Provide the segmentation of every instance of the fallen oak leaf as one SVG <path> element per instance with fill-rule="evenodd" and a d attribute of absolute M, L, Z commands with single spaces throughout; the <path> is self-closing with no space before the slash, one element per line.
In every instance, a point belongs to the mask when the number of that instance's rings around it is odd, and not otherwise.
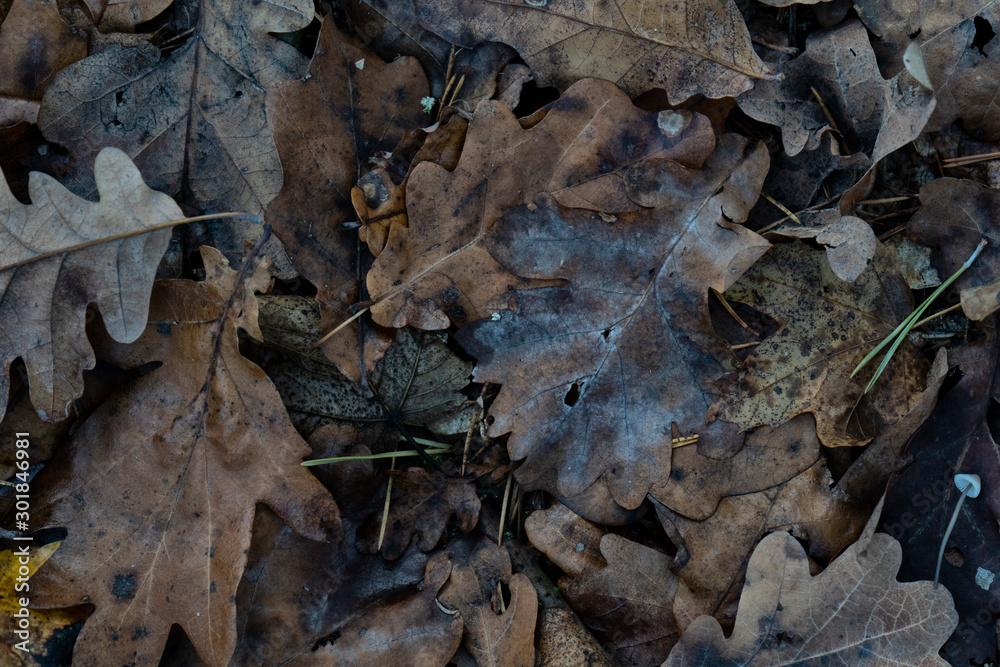
<path fill-rule="evenodd" d="M 265 89 L 278 81 L 300 77 L 307 61 L 295 48 L 269 35 L 273 32 L 291 32 L 306 26 L 314 16 L 313 4 L 307 0 L 247 4 L 236 0 L 199 0 L 191 10 L 177 13 L 190 23 L 176 26 L 179 32 L 190 28 L 190 40 L 161 61 L 158 50 L 146 42 L 137 47 L 111 46 L 58 72 L 46 92 L 39 113 L 39 126 L 46 139 L 66 146 L 74 158 L 75 169 L 65 178 L 69 188 L 85 197 L 94 190 L 94 174 L 88 169 L 95 154 L 106 145 L 116 146 L 129 155 L 152 187 L 172 195 L 187 189 L 196 207 L 204 211 L 245 211 L 259 216 L 282 187 L 282 168 L 265 113 Z M 244 239 L 254 242 L 262 235 L 259 225 L 215 225 L 216 242 L 235 264 L 244 255 Z M 294 275 L 278 240 L 270 238 L 264 252 L 276 260 L 275 268 L 283 277 Z"/>
<path fill-rule="evenodd" d="M 427 123 L 418 101 L 430 91 L 417 60 L 405 57 L 387 64 L 327 21 L 320 34 L 317 48 L 305 79 L 286 81 L 269 90 L 267 98 L 268 115 L 286 174 L 283 187 L 266 211 L 296 268 L 317 287 L 325 331 L 330 331 L 354 314 L 347 309 L 361 299 L 356 274 L 358 258 L 357 236 L 340 225 L 354 218 L 351 191 L 376 153 L 391 151 L 407 130 Z M 358 323 L 322 345 L 323 352 L 348 378 L 357 381 L 365 369 L 359 368 Z M 363 354 L 369 371 L 384 352 L 389 339 L 370 330 Z"/>
<path fill-rule="evenodd" d="M 769 232 L 768 236 L 783 236 L 802 239 L 813 238 L 821 245 L 826 246 L 827 259 L 834 274 L 843 281 L 853 282 L 869 264 L 874 256 L 878 245 L 877 237 L 869 224 L 862 219 L 852 216 L 842 216 L 838 210 L 830 209 L 821 211 L 800 213 L 798 217 L 804 226 L 783 225 Z"/>
<path fill-rule="evenodd" d="M 374 606 L 363 616 L 354 618 L 333 636 L 320 641 L 316 649 L 308 654 L 301 654 L 286 664 L 290 667 L 322 667 L 346 664 L 397 664 L 430 665 L 447 663 L 461 644 L 463 620 L 460 614 L 441 605 L 436 596 L 449 577 L 452 566 L 445 553 L 438 553 L 427 562 L 423 584 L 417 595 L 399 600 L 383 602 Z"/>
<path fill-rule="evenodd" d="M 463 643 L 480 667 L 531 667 L 535 664 L 534 637 L 539 604 L 536 592 L 527 576 L 522 573 L 512 574 L 509 553 L 483 536 L 478 540 L 465 539 L 448 544 L 447 552 L 452 561 L 451 576 L 439 594 L 439 599 L 444 606 L 458 610 L 464 621 Z M 504 611 L 500 607 L 500 599 L 503 595 L 502 586 L 509 586 L 510 600 Z"/>
<path fill-rule="evenodd" d="M 4 15 L 0 20 L 0 95 L 39 101 L 57 71 L 87 56 L 87 42 L 60 17 L 60 9 L 56 4 L 21 0 L 14 0 L 4 6 Z"/>
<path fill-rule="evenodd" d="M 66 418 L 71 402 L 83 393 L 83 371 L 94 366 L 96 358 L 85 333 L 86 308 L 93 302 L 101 313 L 107 332 L 116 340 L 127 344 L 143 333 L 156 267 L 170 240 L 169 229 L 102 243 L 103 239 L 185 217 L 177 204 L 165 194 L 149 189 L 128 157 L 117 149 L 106 149 L 97 155 L 95 166 L 100 202 L 90 202 L 75 196 L 49 176 L 33 172 L 28 185 L 32 204 L 27 206 L 16 200 L 6 182 L 0 178 L 0 288 L 3 298 L 0 315 L 4 343 L 0 347 L 0 406 L 5 406 L 9 390 L 8 375 L 11 363 L 19 356 L 25 362 L 33 404 L 45 420 L 56 421 Z M 92 246 L 65 252 L 60 251 L 95 242 Z"/>
<path fill-rule="evenodd" d="M 894 356 L 871 398 L 862 398 L 871 369 L 852 379 L 850 373 L 872 347 L 885 337 L 908 315 L 913 302 L 890 250 L 880 245 L 873 261 L 853 284 L 837 279 L 824 256 L 799 242 L 777 245 L 724 295 L 728 300 L 741 302 L 775 318 L 782 327 L 754 348 L 740 370 L 715 381 L 721 390 L 709 416 L 736 423 L 743 428 L 781 424 L 798 414 L 809 411 L 815 417 L 820 440 L 824 446 L 861 446 L 882 429 L 908 412 L 923 389 L 927 364 L 911 344 L 905 343 Z"/>
<path fill-rule="evenodd" d="M 865 27 L 854 19 L 833 30 L 820 32 L 807 38 L 806 53 L 780 67 L 783 79 L 775 81 L 763 81 L 737 100 L 741 110 L 757 120 L 780 126 L 786 153 L 792 157 L 803 150 L 817 150 L 822 134 L 831 131 L 827 113 L 831 114 L 850 152 L 864 152 L 870 156 L 873 163 L 916 138 L 924 127 L 935 106 L 934 93 L 905 72 L 890 80 L 882 79 Z"/>
<path fill-rule="evenodd" d="M 886 534 L 875 534 L 881 503 L 860 538 L 818 576 L 810 576 L 807 554 L 794 538 L 783 532 L 773 533 L 760 542 L 750 559 L 734 631 L 727 639 L 717 621 L 709 616 L 702 616 L 689 625 L 663 667 L 726 665 L 790 664 L 814 661 L 834 661 L 854 665 L 947 665 L 936 653 L 959 622 L 949 593 L 927 581 L 900 583 L 895 580 L 902 559 L 899 543 Z"/>
<path fill-rule="evenodd" d="M 384 540 L 380 540 L 380 530 L 383 519 L 382 511 L 378 512 L 359 528 L 358 548 L 372 554 L 380 552 L 388 560 L 398 560 L 414 540 L 421 551 L 429 552 L 438 544 L 445 532 L 449 519 L 454 515 L 457 520 L 457 528 L 466 533 L 474 528 L 478 519 L 480 504 L 475 487 L 467 480 L 447 478 L 435 471 L 429 472 L 419 467 L 412 467 L 404 471 L 390 471 L 389 475 L 393 483 L 388 514 L 384 519 L 386 523 Z M 380 490 L 373 497 L 385 497 L 386 491 Z"/>
<path fill-rule="evenodd" d="M 514 474 L 526 489 L 546 488 L 559 497 L 574 496 L 600 481 L 616 504 L 631 510 L 668 481 L 671 468 L 670 440 L 673 426 L 686 436 L 699 434 L 698 449 L 706 455 L 726 459 L 743 446 L 743 436 L 728 424 L 705 422 L 705 414 L 714 397 L 701 381 L 723 373 L 721 340 L 715 336 L 708 314 L 708 288 L 723 289 L 747 269 L 768 245 L 762 238 L 730 221 L 744 219 L 766 172 L 767 150 L 726 134 L 701 171 L 693 172 L 666 160 L 642 163 L 626 174 L 629 192 L 648 208 L 618 216 L 609 224 L 598 212 L 558 207 L 550 197 L 541 196 L 534 206 L 513 209 L 490 231 L 490 254 L 514 273 L 536 279 L 562 279 L 567 286 L 517 292 L 517 309 L 459 330 L 457 340 L 479 360 L 474 379 L 504 385 L 490 410 L 492 436 L 512 432 L 508 447 L 512 459 L 526 459 Z"/>
<path fill-rule="evenodd" d="M 997 301 L 997 264 L 1000 259 L 1000 218 L 997 214 L 997 207 L 1000 202 L 1000 191 L 967 179 L 941 178 L 926 184 L 920 190 L 920 208 L 907 224 L 907 232 L 913 240 L 931 249 L 931 262 L 941 276 L 950 276 L 962 267 L 982 239 L 989 240 L 976 261 L 956 279 L 955 289 L 960 290 L 963 308 L 969 319 L 982 320 L 1000 306 Z M 961 211 L 962 215 L 956 216 L 955 211 Z"/>
<path fill-rule="evenodd" d="M 388 242 L 367 275 L 367 285 L 374 303 L 370 310 L 375 323 L 396 328 L 408 325 L 423 329 L 440 329 L 490 316 L 492 302 L 511 291 L 553 283 L 527 280 L 504 267 L 487 248 L 488 235 L 502 214 L 516 206 L 530 204 L 539 193 L 548 192 L 564 206 L 583 207 L 611 214 L 640 209 L 644 205 L 628 195 L 626 177 L 630 169 L 644 160 L 660 159 L 694 169 L 705 161 L 715 142 L 708 119 L 696 113 L 666 111 L 657 114 L 637 109 L 623 92 L 606 81 L 587 79 L 572 86 L 554 103 L 541 120 L 525 131 L 511 112 L 497 102 L 481 102 L 467 132 L 462 157 L 453 172 L 429 161 L 418 165 L 410 176 L 406 192 L 408 227 L 391 227 Z"/>
<path fill-rule="evenodd" d="M 340 530 L 337 507 L 325 488 L 300 465 L 309 448 L 294 430 L 274 388 L 262 371 L 239 354 L 236 327 L 259 339 L 254 291 L 270 282 L 265 267 L 233 272 L 217 250 L 203 247 L 206 282 L 160 281 L 154 286 L 149 322 L 141 336 L 131 346 L 101 341 L 101 358 L 130 367 L 158 360 L 163 364 L 120 390 L 92 413 L 75 435 L 67 452 L 35 479 L 37 518 L 45 525 L 66 526 L 69 534 L 58 553 L 36 576 L 34 602 L 49 608 L 89 602 L 95 606 L 73 651 L 77 665 L 158 661 L 172 624 L 182 626 L 204 661 L 213 666 L 227 665 L 236 644 L 235 594 L 245 563 L 255 503 L 265 502 L 303 535 L 319 541 Z M 142 415 L 133 422 L 122 421 L 125 415 Z"/>
<path fill-rule="evenodd" d="M 456 45 L 468 48 L 486 40 L 508 43 L 520 53 L 541 84 L 567 89 L 582 77 L 595 77 L 612 81 L 632 97 L 653 88 L 665 88 L 672 103 L 678 103 L 698 93 L 714 98 L 735 97 L 749 89 L 756 80 L 768 79 L 774 76 L 753 50 L 747 29 L 735 4 L 728 0 L 697 0 L 680 5 L 657 0 L 645 3 L 606 5 L 595 0 L 554 0 L 538 4 L 491 0 L 464 2 L 456 0 L 410 0 L 415 21 Z"/>

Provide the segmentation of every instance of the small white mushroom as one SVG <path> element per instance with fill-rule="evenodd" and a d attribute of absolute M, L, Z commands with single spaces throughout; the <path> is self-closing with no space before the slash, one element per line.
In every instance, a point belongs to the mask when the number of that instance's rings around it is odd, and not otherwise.
<path fill-rule="evenodd" d="M 959 512 L 964 500 L 967 496 L 975 498 L 980 494 L 981 488 L 981 481 L 979 475 L 962 473 L 955 475 L 954 482 L 956 486 L 961 492 L 958 502 L 948 525 L 941 543 L 939 552 L 934 580 L 934 587 L 937 588 L 938 584 L 941 566 L 946 545 L 957 519 Z"/>

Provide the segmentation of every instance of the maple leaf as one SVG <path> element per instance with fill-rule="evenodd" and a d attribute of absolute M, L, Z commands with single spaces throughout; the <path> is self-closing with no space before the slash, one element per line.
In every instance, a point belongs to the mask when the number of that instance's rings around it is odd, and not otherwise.
<path fill-rule="evenodd" d="M 407 129 L 427 122 L 419 101 L 430 92 L 417 60 L 405 57 L 388 64 L 343 34 L 330 21 L 321 32 L 307 78 L 280 84 L 268 92 L 268 110 L 278 148 L 287 171 L 284 187 L 268 208 L 267 216 L 286 245 L 288 253 L 298 270 L 317 287 L 323 318 L 323 329 L 328 331 L 350 317 L 348 307 L 360 300 L 356 269 L 358 258 L 357 235 L 341 228 L 341 224 L 355 218 L 350 193 L 375 154 L 392 150 Z M 324 345 L 323 350 L 345 375 L 356 381 L 360 376 L 357 325 Z M 369 369 L 384 351 L 387 339 L 369 339 L 364 353 Z"/>
<path fill-rule="evenodd" d="M 683 436 L 699 435 L 699 450 L 719 458 L 733 455 L 742 445 L 744 437 L 728 424 L 704 422 L 713 395 L 701 382 L 722 373 L 722 351 L 709 321 L 707 299 L 709 287 L 726 289 L 768 246 L 759 236 L 729 221 L 744 219 L 766 171 L 767 151 L 727 134 L 701 171 L 693 172 L 661 159 L 641 164 L 626 180 L 630 193 L 650 208 L 618 215 L 611 224 L 594 211 L 561 208 L 549 197 L 539 197 L 535 206 L 514 209 L 500 220 L 490 235 L 490 254 L 519 276 L 565 280 L 569 284 L 517 293 L 517 311 L 499 313 L 499 319 L 481 321 L 459 331 L 458 340 L 479 360 L 474 379 L 504 385 L 489 412 L 494 418 L 489 434 L 513 433 L 507 447 L 512 459 L 526 459 L 514 474 L 528 488 L 544 487 L 558 496 L 573 496 L 601 480 L 616 504 L 631 510 L 669 479 L 671 464 L 670 438 L 675 427 Z"/>
<path fill-rule="evenodd" d="M 365 0 L 383 14 L 392 14 L 398 24 L 421 25 L 460 47 L 471 47 L 484 41 L 510 43 L 520 54 L 542 84 L 566 88 L 584 76 L 611 80 L 632 96 L 653 88 L 664 88 L 674 103 L 700 93 L 708 97 L 735 97 L 750 88 L 755 80 L 773 76 L 764 63 L 754 53 L 746 27 L 735 4 L 729 0 L 693 0 L 680 5 L 658 0 L 642 3 L 604 3 L 593 0 L 555 0 L 537 5 L 508 2 L 441 0 L 411 0 L 390 11 L 387 0 Z"/>
<path fill-rule="evenodd" d="M 760 542 L 750 559 L 735 628 L 727 640 L 718 621 L 707 615 L 693 621 L 670 654 L 663 667 L 725 665 L 789 664 L 823 660 L 855 665 L 903 664 L 908 665 L 947 665 L 936 653 L 958 624 L 950 594 L 926 581 L 899 584 L 895 579 L 901 559 L 900 544 L 886 534 L 874 534 L 878 510 L 862 536 L 820 574 L 812 578 L 806 553 L 793 537 L 783 532 L 773 533 Z"/>
<path fill-rule="evenodd" d="M 159 659 L 172 624 L 179 623 L 208 665 L 227 665 L 236 643 L 234 595 L 245 563 L 255 503 L 265 502 L 305 536 L 320 540 L 339 527 L 338 509 L 325 489 L 300 464 L 308 448 L 291 426 L 278 395 L 262 371 L 239 355 L 236 326 L 259 338 L 253 292 L 268 282 L 266 271 L 260 266 L 244 285 L 215 249 L 203 249 L 207 282 L 161 281 L 154 286 L 148 326 L 136 342 L 127 346 L 104 341 L 101 358 L 130 367 L 158 360 L 163 364 L 117 392 L 84 422 L 65 452 L 35 480 L 39 522 L 67 527 L 69 534 L 60 550 L 33 579 L 33 601 L 50 608 L 89 602 L 95 606 L 74 648 L 75 665 L 154 663 Z"/>
<path fill-rule="evenodd" d="M 407 329 L 400 330 L 382 359 L 377 362 L 364 388 L 342 376 L 335 367 L 312 343 L 320 337 L 320 315 L 315 300 L 302 297 L 265 295 L 258 298 L 261 314 L 260 323 L 265 345 L 280 354 L 261 354 L 260 362 L 277 388 L 297 427 L 308 434 L 321 425 L 332 421 L 353 422 L 360 427 L 375 428 L 379 433 L 365 438 L 366 443 L 378 442 L 392 425 L 386 408 L 404 424 L 424 426 L 437 433 L 454 432 L 453 422 L 463 434 L 468 428 L 467 409 L 469 402 L 461 391 L 468 385 L 473 363 L 461 359 L 434 335 Z"/>
<path fill-rule="evenodd" d="M 867 269 L 852 284 L 835 277 L 823 255 L 797 242 L 776 246 L 725 294 L 727 299 L 744 303 L 776 319 L 782 327 L 754 349 L 744 362 L 742 370 L 719 380 L 720 396 L 712 407 L 711 415 L 750 428 L 766 424 L 776 426 L 805 411 L 815 416 L 818 436 L 825 446 L 855 446 L 865 444 L 886 424 L 890 424 L 909 411 L 923 387 L 927 364 L 908 342 L 898 350 L 875 391 L 878 400 L 863 400 L 863 391 L 872 370 L 851 379 L 851 371 L 874 345 L 890 333 L 912 308 L 912 298 L 899 273 L 893 253 L 881 246 Z"/>
<path fill-rule="evenodd" d="M 199 0 L 188 17 L 189 24 L 176 28 L 192 32 L 189 41 L 161 61 L 158 51 L 146 43 L 136 47 L 113 45 L 60 71 L 48 88 L 39 113 L 39 125 L 46 138 L 67 147 L 75 159 L 76 170 L 67 176 L 68 187 L 85 196 L 93 190 L 93 176 L 88 168 L 94 155 L 104 146 L 117 146 L 131 157 L 152 187 L 174 195 L 186 189 L 199 209 L 206 211 L 242 211 L 259 215 L 282 187 L 282 166 L 266 119 L 264 89 L 281 80 L 299 77 L 306 66 L 305 58 L 293 47 L 267 35 L 271 32 L 289 32 L 308 25 L 315 13 L 310 0 L 290 0 L 280 3 L 245 3 L 238 0 Z M 228 222 L 214 227 L 218 242 L 229 257 L 235 261 L 244 254 L 244 237 L 254 241 L 261 236 L 260 227 L 249 223 Z M 271 238 L 264 252 L 276 259 L 281 275 L 293 275 L 279 243 Z"/>
<path fill-rule="evenodd" d="M 83 370 L 94 367 L 95 358 L 85 333 L 87 304 L 94 303 L 101 313 L 106 329 L 115 340 L 129 343 L 142 334 L 157 264 L 167 246 L 171 231 L 163 230 L 129 238 L 100 242 L 107 238 L 184 217 L 176 203 L 166 195 L 149 189 L 128 157 L 116 149 L 106 149 L 97 155 L 95 166 L 100 202 L 89 202 L 76 197 L 49 176 L 33 172 L 29 182 L 30 206 L 19 203 L 4 180 L 0 178 L 0 292 L 3 296 L 0 315 L 3 342 L 0 346 L 0 405 L 7 405 L 10 364 L 19 356 L 25 363 L 33 403 L 45 420 L 55 421 L 66 418 L 71 401 L 83 393 Z"/>
<path fill-rule="evenodd" d="M 541 120 L 525 131 L 510 111 L 494 101 L 480 104 L 467 132 L 461 159 L 453 172 L 428 161 L 417 166 L 409 178 L 406 195 L 408 227 L 396 226 L 390 230 L 388 242 L 367 275 L 367 286 L 375 302 L 370 309 L 375 323 L 398 328 L 408 324 L 423 329 L 440 329 L 489 316 L 491 302 L 513 290 L 548 284 L 524 279 L 499 263 L 486 247 L 490 231 L 504 212 L 518 205 L 529 204 L 540 192 L 549 192 L 562 204 L 613 213 L 640 209 L 643 205 L 626 194 L 626 172 L 644 160 L 672 160 L 691 168 L 700 166 L 713 148 L 714 138 L 707 118 L 695 113 L 666 111 L 658 114 L 638 110 L 620 90 L 608 82 L 589 79 L 576 83 L 556 101 Z"/>

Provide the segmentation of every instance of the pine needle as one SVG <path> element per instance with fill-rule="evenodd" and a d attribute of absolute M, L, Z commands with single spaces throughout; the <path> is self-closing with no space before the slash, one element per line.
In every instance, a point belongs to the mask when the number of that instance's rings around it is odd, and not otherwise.
<path fill-rule="evenodd" d="M 906 338 L 910 331 L 916 326 L 923 314 L 936 299 L 973 263 L 987 243 L 987 239 L 982 239 L 975 250 L 966 262 L 951 276 L 936 289 L 926 300 L 896 327 L 893 332 L 874 348 L 857 366 L 851 374 L 852 378 L 885 347 L 891 344 L 889 350 L 863 392 L 868 393 L 882 373 L 898 348 Z"/>

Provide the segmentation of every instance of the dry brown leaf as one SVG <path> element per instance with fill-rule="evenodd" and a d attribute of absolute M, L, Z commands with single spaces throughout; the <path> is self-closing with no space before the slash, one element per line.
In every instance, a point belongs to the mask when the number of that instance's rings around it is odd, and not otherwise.
<path fill-rule="evenodd" d="M 38 256 L 184 217 L 176 203 L 166 195 L 148 188 L 127 156 L 114 149 L 106 149 L 97 156 L 95 167 L 100 202 L 89 202 L 76 197 L 49 176 L 33 172 L 29 184 L 31 206 L 17 202 L 4 179 L 0 179 L 0 287 L 3 297 L 0 318 L 4 344 L 0 348 L 0 405 L 5 405 L 9 390 L 7 374 L 14 359 L 20 357 L 25 363 L 33 403 L 46 420 L 55 421 L 66 418 L 71 401 L 83 393 L 83 371 L 94 366 L 95 358 L 85 333 L 86 308 L 93 302 L 101 313 L 106 330 L 119 342 L 132 342 L 143 332 L 156 267 L 170 240 L 169 229 L 109 242 L 36 260 Z"/>
<path fill-rule="evenodd" d="M 833 117 L 850 152 L 863 152 L 871 156 L 873 163 L 917 137 L 934 109 L 934 94 L 905 72 L 890 80 L 882 79 L 865 27 L 855 19 L 831 31 L 814 34 L 808 38 L 805 53 L 779 68 L 783 81 L 761 81 L 751 91 L 738 98 L 739 107 L 753 118 L 781 127 L 784 148 L 788 155 L 818 148 L 822 134 L 831 130 L 825 113 L 810 88 L 814 87 Z"/>
<path fill-rule="evenodd" d="M 508 109 L 495 102 L 481 103 L 469 128 L 461 160 L 453 172 L 431 162 L 419 164 L 409 178 L 406 195 L 409 226 L 390 229 L 388 244 L 367 275 L 367 285 L 373 299 L 372 316 L 377 323 L 397 328 L 408 324 L 423 329 L 440 329 L 490 316 L 490 302 L 508 292 L 537 284 L 516 276 L 493 257 L 487 247 L 490 231 L 504 212 L 516 206 L 531 203 L 540 192 L 550 192 L 561 204 L 598 210 L 609 214 L 637 210 L 643 206 L 627 193 L 629 172 L 644 160 L 672 160 L 691 168 L 701 166 L 715 143 L 708 119 L 695 113 L 666 111 L 658 114 L 638 110 L 621 91 L 608 82 L 590 79 L 575 84 L 558 99 L 541 121 L 525 131 Z"/>
<path fill-rule="evenodd" d="M 708 615 L 695 620 L 687 629 L 663 667 L 731 665 L 799 664 L 827 662 L 854 665 L 948 665 L 936 653 L 958 624 L 950 593 L 925 581 L 899 584 L 896 580 L 902 553 L 898 542 L 885 534 L 874 534 L 878 513 L 863 535 L 821 574 L 811 577 L 805 552 L 793 537 L 783 532 L 773 533 L 760 542 L 749 562 L 735 629 L 728 639 L 717 621 Z"/>
<path fill-rule="evenodd" d="M 302 76 L 306 59 L 293 47 L 267 34 L 295 31 L 311 22 L 315 11 L 311 0 L 286 0 L 282 2 L 246 3 L 239 0 L 199 0 L 196 12 L 177 12 L 190 23 L 175 26 L 178 31 L 192 30 L 189 41 L 161 61 L 158 50 L 146 42 L 135 48 L 113 45 L 60 71 L 45 94 L 39 114 L 39 125 L 46 139 L 66 146 L 76 160 L 66 182 L 74 192 L 86 196 L 93 191 L 92 159 L 102 147 L 110 145 L 122 149 L 131 157 L 152 187 L 174 195 L 184 190 L 197 208 L 208 212 L 237 211 L 260 214 L 282 187 L 282 167 L 264 112 L 265 89 L 278 81 Z M 226 221 L 212 225 L 217 244 L 234 263 L 243 256 L 247 239 L 251 246 L 261 235 L 260 225 L 239 221 Z M 271 238 L 264 251 L 277 262 L 276 269 L 284 276 L 294 275 L 278 241 Z"/>
<path fill-rule="evenodd" d="M 692 520 L 658 503 L 654 503 L 661 523 L 678 550 L 672 569 L 680 578 L 682 586 L 678 593 L 677 607 L 683 611 L 677 616 L 683 630 L 694 615 L 712 613 L 725 606 L 728 598 L 738 593 L 744 566 L 751 552 L 763 535 L 772 530 L 791 530 L 795 536 L 808 541 L 811 556 L 829 559 L 856 539 L 869 515 L 868 511 L 851 506 L 831 490 L 832 480 L 823 461 L 819 461 L 807 470 L 788 481 L 760 492 L 724 498 L 710 517 L 703 520 Z"/>
<path fill-rule="evenodd" d="M 320 642 L 315 651 L 300 654 L 286 664 L 290 667 L 322 667 L 347 664 L 368 664 L 406 667 L 410 665 L 434 665 L 447 663 L 461 644 L 463 625 L 462 617 L 454 610 L 448 610 L 437 601 L 436 596 L 449 577 L 452 567 L 445 553 L 440 553 L 427 562 L 424 580 L 419 594 L 396 601 L 383 602 L 370 609 L 362 616 L 354 618 L 332 636 Z"/>
<path fill-rule="evenodd" d="M 666 484 L 671 470 L 669 442 L 675 427 L 683 436 L 699 435 L 698 449 L 707 456 L 730 457 L 742 446 L 743 436 L 729 424 L 704 422 L 713 394 L 700 383 L 723 372 L 722 350 L 709 321 L 708 288 L 724 289 L 750 266 L 768 245 L 759 236 L 730 221 L 743 220 L 766 172 L 767 150 L 726 134 L 701 171 L 688 170 L 668 160 L 647 160 L 628 171 L 624 179 L 628 194 L 651 208 L 618 215 L 612 223 L 596 212 L 558 207 L 550 197 L 540 197 L 534 206 L 511 210 L 490 232 L 490 253 L 513 272 L 532 278 L 563 279 L 569 285 L 518 292 L 516 309 L 459 331 L 458 340 L 479 360 L 474 379 L 504 385 L 489 413 L 495 418 L 489 434 L 513 433 L 508 445 L 512 460 L 526 459 L 515 473 L 522 486 L 546 489 L 561 498 L 577 495 L 601 480 L 615 503 L 630 510 L 639 506 L 648 492 Z M 592 512 L 569 505 L 588 518 Z"/>
<path fill-rule="evenodd" d="M 284 187 L 266 211 L 298 271 L 316 285 L 323 316 L 323 330 L 329 331 L 351 316 L 348 307 L 360 300 L 356 272 L 358 250 L 356 232 L 341 229 L 341 224 L 354 218 L 350 192 L 376 153 L 392 150 L 407 128 L 422 126 L 426 121 L 419 100 L 428 93 L 427 83 L 418 63 L 409 57 L 387 64 L 341 32 L 330 20 L 322 31 L 306 79 L 282 83 L 268 92 L 268 113 L 286 174 Z M 360 376 L 357 323 L 324 345 L 323 351 L 345 375 L 356 381 Z M 370 370 L 388 342 L 384 336 L 368 338 L 364 356 Z"/>
<path fill-rule="evenodd" d="M 909 342 L 901 346 L 870 395 L 862 394 L 874 368 L 867 367 L 853 379 L 850 374 L 863 357 L 910 313 L 912 299 L 890 251 L 881 245 L 870 265 L 853 284 L 836 278 L 823 255 L 796 241 L 775 247 L 726 293 L 726 299 L 743 303 L 776 319 L 782 328 L 755 347 L 743 364 L 743 369 L 718 381 L 723 394 L 712 406 L 713 415 L 746 428 L 781 424 L 798 414 L 809 411 L 816 418 L 817 432 L 825 447 L 865 445 L 877 432 L 909 411 L 924 388 L 926 363 Z"/>
<path fill-rule="evenodd" d="M 56 2 L 41 2 L 37 0 L 14 0 L 9 12 L 0 24 L 0 95 L 39 101 L 55 74 L 63 68 L 87 56 L 87 43 L 85 37 L 74 32 L 62 19 Z"/>
<path fill-rule="evenodd" d="M 581 517 L 557 501 L 549 509 L 532 512 L 525 520 L 524 526 L 526 534 L 532 545 L 544 554 L 569 576 L 577 577 L 586 572 L 603 568 L 607 563 L 600 552 L 600 540 L 608 532 L 598 525 Z"/>
<path fill-rule="evenodd" d="M 981 239 L 986 238 L 989 242 L 975 262 L 956 280 L 954 288 L 960 290 L 963 308 L 969 319 L 980 320 L 1000 307 L 997 298 L 997 267 L 1000 255 L 1000 192 L 982 184 L 967 179 L 941 178 L 926 184 L 920 190 L 920 208 L 907 224 L 907 230 L 912 239 L 932 249 L 932 264 L 943 278 L 956 272 L 972 254 Z"/>
<path fill-rule="evenodd" d="M 404 471 L 389 471 L 393 483 L 384 539 L 379 550 L 379 534 L 382 518 L 381 508 L 359 529 L 358 548 L 373 554 L 379 552 L 388 560 L 395 560 L 401 557 L 412 542 L 422 551 L 429 552 L 436 546 L 444 534 L 449 520 L 454 516 L 457 520 L 457 528 L 466 533 L 474 528 L 478 519 L 480 504 L 475 487 L 468 480 L 448 478 L 438 472 L 428 472 L 422 468 L 412 467 Z M 386 493 L 383 486 L 374 495 L 378 498 L 384 498 Z"/>
<path fill-rule="evenodd" d="M 679 102 L 699 93 L 709 97 L 735 97 L 750 88 L 756 80 L 773 77 L 765 64 L 754 53 L 743 18 L 731 0 L 694 0 L 678 5 L 659 0 L 644 3 L 608 4 L 591 0 L 556 0 L 538 4 L 481 0 L 412 0 L 406 5 L 415 22 L 455 44 L 468 48 L 486 40 L 513 45 L 532 69 L 541 85 L 554 85 L 564 90 L 582 77 L 596 77 L 613 81 L 632 97 L 653 88 L 665 88 L 672 102 Z"/>
<path fill-rule="evenodd" d="M 35 101 L 9 97 L 0 96 L 0 128 L 16 125 L 18 123 L 24 123 L 35 124 L 37 121 L 38 110 L 41 103 Z"/>
<path fill-rule="evenodd" d="M 107 2 L 98 24 L 99 29 L 104 33 L 117 32 L 134 32 L 135 26 L 140 23 L 151 20 L 164 11 L 171 4 L 172 0 L 116 0 Z"/>
<path fill-rule="evenodd" d="M 805 226 L 783 225 L 770 232 L 771 235 L 805 239 L 812 238 L 821 245 L 826 246 L 827 259 L 834 274 L 843 281 L 853 282 L 873 260 L 878 244 L 877 237 L 869 224 L 862 219 L 852 216 L 842 216 L 838 210 L 830 209 L 816 212 L 800 213 L 798 217 Z"/>
<path fill-rule="evenodd" d="M 440 603 L 449 608 L 458 609 L 464 621 L 464 645 L 474 658 L 478 667 L 531 667 L 535 666 L 534 637 L 539 604 L 536 592 L 525 573 L 512 574 L 509 554 L 485 537 L 473 542 L 468 539 L 448 544 L 447 552 L 452 561 L 451 576 L 439 595 Z M 505 594 L 500 587 L 509 587 L 510 601 L 502 612 L 498 605 L 499 598 Z"/>
<path fill-rule="evenodd" d="M 595 631 L 617 663 L 624 665 L 644 665 L 657 664 L 664 660 L 680 635 L 671 609 L 677 588 L 678 578 L 670 572 L 671 558 L 655 550 L 614 534 L 608 534 L 601 539 L 600 550 L 607 563 L 606 567 L 585 572 L 578 578 L 560 580 L 560 589 L 586 624 Z"/>
<path fill-rule="evenodd" d="M 937 101 L 937 106 L 927 125 L 927 131 L 941 130 L 960 118 L 969 134 L 975 133 L 991 140 L 1000 139 L 1000 116 L 995 101 L 998 91 L 998 70 L 996 62 L 1000 50 L 996 41 L 992 39 L 993 32 L 1000 24 L 1000 7 L 986 0 L 962 0 L 944 3 L 916 3 L 909 0 L 856 0 L 854 4 L 862 20 L 878 38 L 875 42 L 883 67 L 894 74 L 904 68 L 908 49 L 916 48 L 923 62 Z"/>
<path fill-rule="evenodd" d="M 985 318 L 1000 308 L 1000 281 L 979 287 L 962 289 L 960 295 L 963 312 L 971 320 L 977 321 Z"/>
<path fill-rule="evenodd" d="M 309 450 L 290 423 L 276 391 L 262 371 L 239 354 L 236 327 L 259 339 L 254 292 L 270 280 L 262 266 L 242 285 L 217 250 L 203 249 L 207 282 L 161 281 L 154 286 L 148 326 L 136 342 L 128 346 L 102 340 L 102 358 L 127 367 L 160 360 L 162 365 L 124 387 L 89 416 L 61 456 L 37 477 L 33 489 L 39 525 L 64 526 L 70 532 L 61 549 L 33 578 L 33 601 L 44 607 L 63 607 L 88 602 L 95 606 L 74 649 L 74 663 L 82 665 L 157 663 L 173 623 L 181 626 L 208 665 L 226 666 L 237 644 L 235 594 L 243 571 L 256 502 L 266 503 L 305 536 L 320 540 L 339 529 L 338 511 L 331 496 L 300 463 Z"/>

